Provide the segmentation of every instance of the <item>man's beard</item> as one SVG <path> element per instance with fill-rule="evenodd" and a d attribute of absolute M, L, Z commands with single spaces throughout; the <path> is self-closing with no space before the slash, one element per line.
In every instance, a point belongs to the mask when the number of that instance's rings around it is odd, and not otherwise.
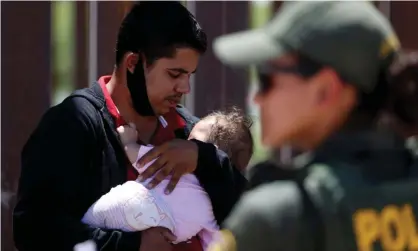
<path fill-rule="evenodd" d="M 133 107 L 139 115 L 144 116 L 155 116 L 155 113 L 151 105 L 148 97 L 146 83 L 144 73 L 140 63 L 135 68 L 134 73 L 127 71 L 127 86 L 129 90 L 131 96 Z"/>

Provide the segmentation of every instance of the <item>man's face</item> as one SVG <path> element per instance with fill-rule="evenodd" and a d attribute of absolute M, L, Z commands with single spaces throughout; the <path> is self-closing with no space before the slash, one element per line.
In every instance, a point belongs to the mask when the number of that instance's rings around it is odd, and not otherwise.
<path fill-rule="evenodd" d="M 261 85 L 260 91 L 255 97 L 255 102 L 259 105 L 260 110 L 262 133 L 262 140 L 265 145 L 277 148 L 286 144 L 299 145 L 305 141 L 309 141 L 316 134 L 318 128 L 327 128 L 326 124 L 334 120 L 339 116 L 335 110 L 339 108 L 338 101 L 338 92 L 335 87 L 337 83 L 328 80 L 330 74 L 322 70 L 311 77 L 307 78 L 291 71 L 275 72 L 271 74 L 260 77 Z M 290 69 L 298 64 L 298 58 L 293 55 L 287 55 L 268 63 L 273 65 L 277 68 L 283 68 Z"/>
<path fill-rule="evenodd" d="M 153 110 L 156 115 L 162 115 L 167 113 L 172 108 L 174 108 L 181 101 L 182 95 L 189 93 L 190 89 L 190 82 L 189 84 L 190 77 L 196 70 L 200 56 L 198 52 L 189 48 L 183 48 L 179 49 L 176 49 L 175 55 L 171 58 L 162 58 L 158 59 L 149 66 L 145 68 L 144 72 L 146 83 L 148 98 Z"/>

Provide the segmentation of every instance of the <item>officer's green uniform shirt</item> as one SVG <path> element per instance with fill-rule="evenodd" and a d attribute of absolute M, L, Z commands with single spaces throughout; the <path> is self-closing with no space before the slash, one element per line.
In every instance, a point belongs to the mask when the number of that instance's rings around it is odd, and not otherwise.
<path fill-rule="evenodd" d="M 303 250 L 296 247 L 303 243 L 298 243 L 299 233 L 303 231 L 303 222 L 301 222 L 303 208 L 301 201 L 301 195 L 295 183 L 282 181 L 263 185 L 247 193 L 237 205 L 230 217 L 226 221 L 222 239 L 218 241 L 210 251 L 233 251 L 237 250 L 242 251 L 253 251 L 258 250 L 262 251 L 293 250 Z M 313 242 L 307 238 L 304 244 L 313 246 Z"/>
<path fill-rule="evenodd" d="M 337 250 L 341 251 L 358 250 L 402 250 L 395 247 L 418 249 L 418 227 L 416 218 L 418 205 L 418 184 L 416 180 L 410 181 L 413 160 L 411 152 L 406 147 L 402 138 L 389 132 L 361 132 L 363 133 L 340 134 L 333 136 L 307 158 L 306 177 L 303 182 L 305 187 L 310 190 L 309 195 L 320 213 L 316 219 L 308 218 L 312 208 L 308 208 L 304 202 L 302 192 L 295 181 L 278 181 L 263 185 L 245 194 L 224 224 L 223 237 L 211 246 L 210 251 L 241 251 L 298 250 L 302 251 L 319 250 Z M 384 231 L 388 227 L 377 218 L 363 224 L 362 217 L 375 209 L 389 212 L 396 216 L 392 211 L 398 210 L 408 224 L 406 228 L 395 229 L 396 233 L 387 237 Z M 395 219 L 388 218 L 387 224 L 396 223 Z M 414 201 L 409 200 L 416 197 Z"/>
<path fill-rule="evenodd" d="M 290 180 L 295 178 L 300 175 L 301 169 L 295 169 L 294 166 L 285 165 L 274 160 L 268 160 L 257 164 L 249 168 L 246 173 L 246 177 L 248 181 L 247 185 L 247 189 L 249 190 L 264 184 L 280 180 Z"/>
<path fill-rule="evenodd" d="M 321 212 L 326 209 L 323 221 L 312 221 L 312 215 L 307 215 L 306 202 L 299 186 L 294 182 L 277 181 L 257 188 L 245 194 L 225 223 L 222 238 L 211 246 L 210 251 L 221 251 L 314 250 L 356 250 L 369 251 L 379 244 L 381 231 L 376 228 L 378 213 L 372 210 L 359 215 L 358 233 L 363 233 L 357 236 L 351 224 L 352 216 L 356 209 L 347 206 L 346 198 L 352 199 L 351 193 L 358 188 L 364 188 L 364 194 L 380 198 L 379 189 L 372 190 L 370 184 L 405 178 L 408 174 L 404 142 L 393 145 L 392 136 L 378 135 L 388 140 L 376 144 L 377 138 L 360 134 L 348 136 L 340 135 L 327 141 L 323 148 L 307 155 L 313 161 L 306 170 L 310 172 L 303 184 L 314 188 L 310 195 Z M 271 60 L 293 52 L 299 53 L 323 65 L 333 68 L 346 83 L 353 85 L 361 92 L 368 93 L 376 88 L 380 71 L 388 67 L 399 50 L 400 46 L 398 39 L 389 22 L 370 2 L 348 1 L 344 2 L 330 1 L 324 2 L 312 1 L 284 2 L 273 20 L 263 28 L 226 35 L 216 39 L 213 45 L 215 54 L 223 63 L 233 66 L 245 67 L 251 65 L 262 65 Z M 415 248 L 415 239 L 405 238 L 394 241 L 385 237 L 384 246 L 393 250 L 409 243 L 410 247 Z M 348 205 L 385 208 L 379 201 L 369 200 L 361 196 L 356 200 L 351 201 Z M 370 220 L 369 225 L 373 231 L 364 231 L 364 219 Z M 348 210 L 339 213 L 341 202 Z M 403 203 L 403 195 L 398 197 L 396 203 Z M 353 138 L 357 138 L 357 142 L 353 143 Z M 373 152 L 373 158 L 367 155 Z M 390 191 L 399 191 L 391 187 Z M 406 216 L 409 209 L 405 207 Z M 350 182 L 357 185 L 351 187 Z M 370 188 L 373 192 L 367 193 Z"/>

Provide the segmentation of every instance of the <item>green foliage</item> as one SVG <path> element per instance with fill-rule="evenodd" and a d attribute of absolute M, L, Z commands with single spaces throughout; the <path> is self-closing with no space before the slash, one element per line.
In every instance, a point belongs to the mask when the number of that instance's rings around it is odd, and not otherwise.
<path fill-rule="evenodd" d="M 76 3 L 72 1 L 55 1 L 51 2 L 52 8 L 51 36 L 52 52 L 52 88 L 53 92 L 52 99 L 52 105 L 56 104 L 60 102 L 73 91 L 75 78 L 75 50 L 76 46 L 75 25 L 75 16 L 76 12 L 75 5 Z"/>

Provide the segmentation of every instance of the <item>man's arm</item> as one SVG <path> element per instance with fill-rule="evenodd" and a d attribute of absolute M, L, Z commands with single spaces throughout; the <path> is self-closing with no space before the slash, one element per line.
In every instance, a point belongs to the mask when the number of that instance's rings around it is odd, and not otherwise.
<path fill-rule="evenodd" d="M 247 181 L 243 175 L 232 165 L 226 153 L 216 148 L 213 144 L 202 142 L 197 140 L 193 140 L 198 145 L 198 160 L 196 169 L 194 173 L 201 183 L 211 200 L 215 217 L 218 223 L 221 224 L 228 215 L 246 187 Z"/>
<path fill-rule="evenodd" d="M 81 218 L 94 198 L 88 197 L 92 191 L 85 191 L 89 183 L 101 178 L 93 175 L 99 173 L 94 168 L 102 168 L 92 166 L 91 162 L 98 146 L 96 139 L 95 123 L 90 117 L 95 111 L 92 105 L 86 100 L 82 98 L 72 98 L 57 107 L 52 108 L 43 118 L 38 127 L 25 146 L 22 152 L 22 165 L 17 204 L 14 210 L 13 219 L 13 226 L 15 245 L 20 251 L 31 250 L 55 250 L 72 251 L 75 245 L 88 239 L 93 239 L 100 250 L 139 250 L 140 234 L 135 232 L 131 233 L 95 228 L 81 223 Z"/>
<path fill-rule="evenodd" d="M 297 247 L 303 224 L 302 217 L 303 210 L 300 193 L 294 182 L 275 182 L 270 184 L 261 186 L 253 190 L 246 193 L 237 204 L 231 214 L 226 220 L 224 224 L 224 230 L 222 230 L 218 240 L 210 246 L 209 251 L 215 250 L 222 251 L 261 251 L 298 250 Z"/>
<path fill-rule="evenodd" d="M 247 180 L 231 163 L 227 155 L 212 144 L 203 142 L 198 140 L 191 140 L 197 143 L 198 149 L 198 160 L 197 167 L 194 173 L 201 183 L 211 200 L 214 210 L 215 217 L 219 224 L 221 224 L 230 212 L 247 186 Z M 186 128 L 184 138 L 188 138 L 189 134 L 193 127 L 200 119 L 195 116 L 191 115 L 189 111 L 183 106 L 179 105 L 176 109 L 178 113 L 186 122 Z"/>

